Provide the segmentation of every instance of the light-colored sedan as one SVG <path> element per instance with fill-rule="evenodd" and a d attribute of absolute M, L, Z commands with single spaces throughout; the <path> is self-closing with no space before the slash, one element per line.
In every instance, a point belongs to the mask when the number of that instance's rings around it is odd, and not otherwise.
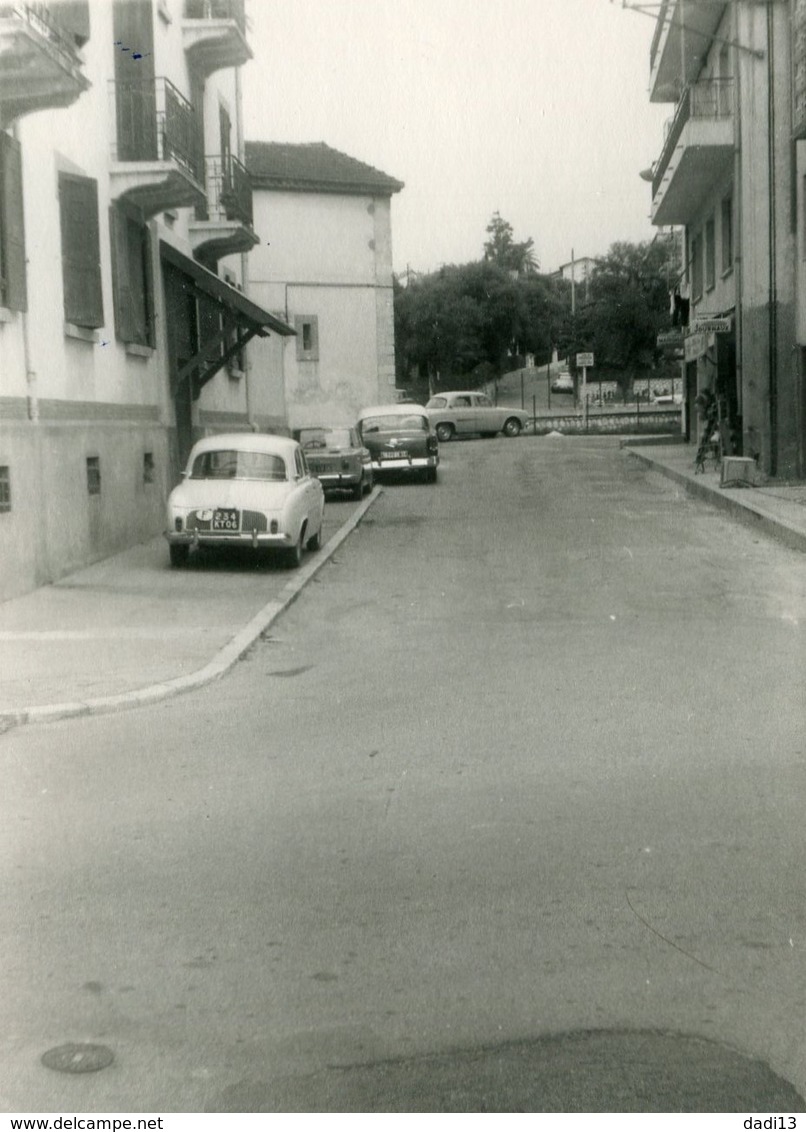
<path fill-rule="evenodd" d="M 184 567 L 192 550 L 202 547 L 246 546 L 254 549 L 265 548 L 279 551 L 288 566 L 299 566 L 304 548 L 315 550 L 320 547 L 324 507 L 323 485 L 309 472 L 301 446 L 291 438 L 250 433 L 237 433 L 207 437 L 194 445 L 181 483 L 170 493 L 167 505 L 167 536 L 172 567 Z"/>
<path fill-rule="evenodd" d="M 455 391 L 442 393 L 431 397 L 425 406 L 428 416 L 440 442 L 446 442 L 455 436 L 478 433 L 482 436 L 493 436 L 500 432 L 509 437 L 518 437 L 530 416 L 523 410 L 494 406 L 489 397 L 481 393 L 469 391 Z"/>

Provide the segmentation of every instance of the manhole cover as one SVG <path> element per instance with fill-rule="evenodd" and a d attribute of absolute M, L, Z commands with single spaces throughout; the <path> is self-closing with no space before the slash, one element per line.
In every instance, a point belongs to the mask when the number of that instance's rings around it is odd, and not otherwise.
<path fill-rule="evenodd" d="M 41 1060 L 46 1067 L 60 1072 L 71 1073 L 85 1073 L 97 1071 L 107 1067 L 114 1061 L 114 1055 L 109 1048 L 101 1045 L 68 1043 L 49 1050 L 42 1055 Z"/>

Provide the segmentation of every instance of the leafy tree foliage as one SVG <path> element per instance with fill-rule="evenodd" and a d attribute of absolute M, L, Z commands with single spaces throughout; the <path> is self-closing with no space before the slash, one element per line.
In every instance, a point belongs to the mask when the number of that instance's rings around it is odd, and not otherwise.
<path fill-rule="evenodd" d="M 644 375 L 658 364 L 657 333 L 669 325 L 669 289 L 680 268 L 678 250 L 672 242 L 660 239 L 640 244 L 616 242 L 598 262 L 584 290 L 577 286 L 576 314 L 572 316 L 570 283 L 538 274 L 530 240 L 516 244 L 510 225 L 496 212 L 487 228 L 488 236 L 481 261 L 444 267 L 435 273 L 409 278 L 408 287 L 395 286 L 395 326 L 399 382 L 406 387 L 418 376 L 432 388 L 454 386 L 459 377 L 467 385 L 478 384 L 517 365 L 524 354 L 533 354 L 539 365 L 549 360 L 553 346 L 564 356 L 592 349 L 598 370 L 614 371 L 627 389 L 636 373 Z"/>
<path fill-rule="evenodd" d="M 657 238 L 650 242 L 635 244 L 624 242 L 614 243 L 607 254 L 598 260 L 589 281 L 588 299 L 578 307 L 576 348 L 594 351 L 597 367 L 621 371 L 623 384 L 628 385 L 633 376 L 655 367 L 660 358 L 656 345 L 658 332 L 669 327 L 670 288 L 680 269 L 678 249 L 674 242 Z"/>
<path fill-rule="evenodd" d="M 511 225 L 496 211 L 486 229 L 489 237 L 484 246 L 484 260 L 495 264 L 503 270 L 515 273 L 519 276 L 534 273 L 538 270 L 539 266 L 534 253 L 532 239 L 519 243 L 514 241 L 514 231 Z"/>

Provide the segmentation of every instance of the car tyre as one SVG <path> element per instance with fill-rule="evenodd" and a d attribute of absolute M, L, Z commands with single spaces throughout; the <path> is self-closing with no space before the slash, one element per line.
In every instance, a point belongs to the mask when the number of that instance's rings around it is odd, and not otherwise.
<path fill-rule="evenodd" d="M 364 490 L 363 479 L 351 489 L 351 498 L 355 501 L 359 501 L 363 498 Z"/>
<path fill-rule="evenodd" d="M 295 545 L 284 552 L 285 564 L 288 569 L 296 569 L 301 565 L 303 553 L 303 532 L 301 531 L 298 539 Z"/>
<path fill-rule="evenodd" d="M 177 569 L 185 567 L 187 565 L 189 557 L 189 546 L 180 544 L 171 544 L 169 547 L 170 563 L 172 568 Z"/>
<path fill-rule="evenodd" d="M 520 421 L 516 418 L 508 418 L 504 423 L 502 431 L 505 436 L 512 438 L 519 436 L 522 429 Z"/>
<path fill-rule="evenodd" d="M 482 438 L 490 439 L 496 436 L 495 432 L 486 431 L 481 433 Z"/>
<path fill-rule="evenodd" d="M 310 551 L 318 551 L 321 546 L 321 524 L 319 530 L 307 542 L 307 549 Z"/>
<path fill-rule="evenodd" d="M 432 484 L 437 482 L 437 468 L 429 468 L 426 470 L 426 474 L 425 478 L 427 483 L 432 483 Z"/>
<path fill-rule="evenodd" d="M 437 425 L 435 430 L 437 438 L 441 442 L 447 442 L 453 437 L 455 430 L 453 425 L 449 423 L 444 422 Z"/>

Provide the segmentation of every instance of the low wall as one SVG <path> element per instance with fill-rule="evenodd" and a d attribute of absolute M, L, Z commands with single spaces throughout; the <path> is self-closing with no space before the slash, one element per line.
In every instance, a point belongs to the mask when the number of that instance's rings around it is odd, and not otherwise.
<path fill-rule="evenodd" d="M 582 413 L 544 413 L 530 420 L 524 431 L 542 436 L 554 430 L 567 435 L 602 434 L 679 434 L 681 430 L 681 409 L 677 407 L 666 409 L 650 409 L 646 407 L 637 411 L 633 408 L 615 411 L 589 412 L 586 426 Z"/>

